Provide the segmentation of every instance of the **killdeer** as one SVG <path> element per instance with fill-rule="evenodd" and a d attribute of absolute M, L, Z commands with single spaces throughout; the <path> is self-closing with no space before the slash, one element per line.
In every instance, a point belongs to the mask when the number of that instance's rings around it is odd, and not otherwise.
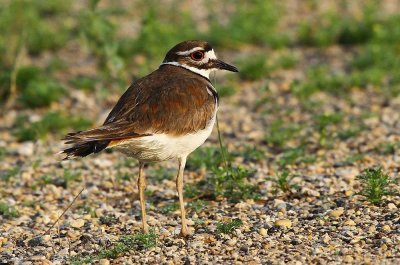
<path fill-rule="evenodd" d="M 185 236 L 189 234 L 186 222 L 183 195 L 183 175 L 187 156 L 206 141 L 209 136 L 215 123 L 218 106 L 218 94 L 209 79 L 210 73 L 216 70 L 223 70 L 238 72 L 236 67 L 217 59 L 213 49 L 209 43 L 199 40 L 183 41 L 173 47 L 166 55 L 164 60 L 158 69 L 146 76 L 133 82 L 122 96 L 109 114 L 102 126 L 92 129 L 68 134 L 65 138 L 66 144 L 73 144 L 73 146 L 61 152 L 66 154 L 65 159 L 76 157 L 84 157 L 90 154 L 99 152 L 107 148 L 112 148 L 139 160 L 139 172 L 137 182 L 141 207 L 142 225 L 144 232 L 148 232 L 148 226 L 146 222 L 145 199 L 144 192 L 146 184 L 144 173 L 144 163 L 178 159 L 179 167 L 176 179 L 176 186 L 179 198 L 181 218 L 181 235 Z"/>

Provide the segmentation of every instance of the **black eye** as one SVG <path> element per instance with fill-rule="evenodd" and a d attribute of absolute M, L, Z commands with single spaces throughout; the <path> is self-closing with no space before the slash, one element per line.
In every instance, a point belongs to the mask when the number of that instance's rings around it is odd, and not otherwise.
<path fill-rule="evenodd" d="M 204 57 L 204 52 L 200 51 L 195 51 L 197 52 L 193 52 L 191 55 L 191 58 L 194 60 L 198 61 L 203 59 Z"/>

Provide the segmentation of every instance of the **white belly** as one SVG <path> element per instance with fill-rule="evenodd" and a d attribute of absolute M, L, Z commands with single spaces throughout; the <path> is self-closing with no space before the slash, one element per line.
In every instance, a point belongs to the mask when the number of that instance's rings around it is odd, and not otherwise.
<path fill-rule="evenodd" d="M 145 162 L 156 161 L 161 161 L 173 159 L 181 157 L 185 157 L 188 155 L 205 142 L 211 133 L 215 122 L 215 114 L 205 129 L 192 134 L 188 134 L 183 136 L 169 136 L 166 134 L 156 134 L 128 140 L 119 144 L 113 148 L 129 156 Z"/>

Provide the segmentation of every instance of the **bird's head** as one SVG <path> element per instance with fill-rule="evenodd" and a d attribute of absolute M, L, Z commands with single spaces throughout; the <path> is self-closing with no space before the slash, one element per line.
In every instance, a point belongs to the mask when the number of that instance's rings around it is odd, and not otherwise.
<path fill-rule="evenodd" d="M 172 49 L 168 51 L 162 64 L 166 64 L 179 66 L 201 75 L 208 78 L 210 73 L 216 70 L 225 70 L 233 72 L 238 72 L 238 70 L 235 66 L 228 64 L 217 58 L 213 49 L 209 43 L 205 41 L 197 40 L 191 40 L 189 41 L 185 41 L 175 45 Z"/>

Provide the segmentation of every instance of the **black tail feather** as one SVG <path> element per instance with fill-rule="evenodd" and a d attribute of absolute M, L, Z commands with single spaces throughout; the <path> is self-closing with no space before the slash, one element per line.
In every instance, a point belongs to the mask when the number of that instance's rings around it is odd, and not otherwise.
<path fill-rule="evenodd" d="M 62 153 L 66 154 L 67 156 L 63 159 L 65 160 L 69 159 L 73 157 L 84 157 L 88 155 L 93 153 L 97 153 L 103 150 L 109 145 L 110 141 L 111 140 L 103 140 L 101 141 L 91 141 L 83 143 L 76 144 L 73 146 L 62 151 Z"/>

